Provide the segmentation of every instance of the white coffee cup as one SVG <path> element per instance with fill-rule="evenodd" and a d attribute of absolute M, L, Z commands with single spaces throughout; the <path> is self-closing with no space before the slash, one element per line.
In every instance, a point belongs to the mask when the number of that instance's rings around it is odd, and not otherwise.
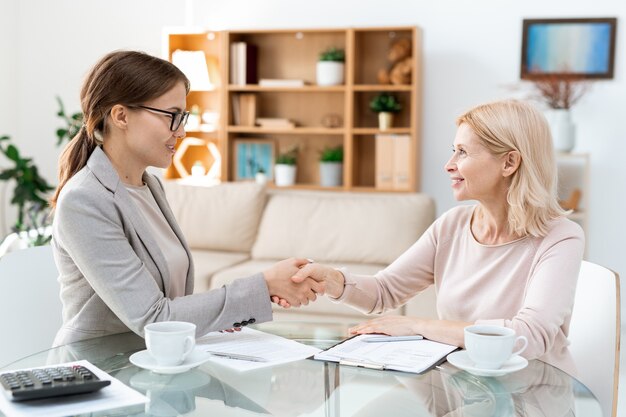
<path fill-rule="evenodd" d="M 492 325 L 473 325 L 464 328 L 465 347 L 469 357 L 474 363 L 477 368 L 488 369 L 499 369 L 510 358 L 523 352 L 527 346 L 529 340 L 524 336 L 517 336 L 514 330 L 505 327 Z M 522 347 L 513 353 L 513 350 L 518 341 L 523 341 Z"/>
<path fill-rule="evenodd" d="M 149 353 L 160 366 L 173 366 L 181 364 L 189 353 L 194 349 L 195 341 L 196 325 L 192 323 L 176 321 L 166 321 L 148 324 L 144 328 L 146 346 Z"/>

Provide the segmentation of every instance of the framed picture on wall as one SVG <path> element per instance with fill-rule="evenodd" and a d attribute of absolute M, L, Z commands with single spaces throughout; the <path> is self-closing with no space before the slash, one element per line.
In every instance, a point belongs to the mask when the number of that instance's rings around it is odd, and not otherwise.
<path fill-rule="evenodd" d="M 523 24 L 523 33 L 521 67 L 521 78 L 530 80 L 550 76 L 585 78 L 594 79 L 613 79 L 614 66 L 616 30 L 617 18 L 577 18 L 575 19 L 524 19 Z"/>
<path fill-rule="evenodd" d="M 235 176 L 235 180 L 247 180 L 254 179 L 257 172 L 263 171 L 267 175 L 268 180 L 272 180 L 273 176 L 273 168 L 275 157 L 275 146 L 274 141 L 265 139 L 236 139 L 234 142 Z"/>

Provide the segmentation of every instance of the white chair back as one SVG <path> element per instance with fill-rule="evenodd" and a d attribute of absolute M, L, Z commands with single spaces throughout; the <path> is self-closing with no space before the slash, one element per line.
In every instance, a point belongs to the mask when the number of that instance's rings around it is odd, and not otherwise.
<path fill-rule="evenodd" d="M 570 349 L 578 370 L 578 378 L 585 386 L 589 388 L 599 401 L 605 416 L 616 416 L 618 395 L 620 342 L 620 287 L 618 274 L 606 268 L 590 262 L 583 261 L 579 275 L 569 334 Z"/>
<path fill-rule="evenodd" d="M 28 355 L 47 349 L 51 347 L 55 336 L 62 323 L 62 306 L 59 295 L 58 272 L 53 257 L 51 246 L 41 246 L 15 251 L 0 257 L 0 341 L 0 367 Z"/>

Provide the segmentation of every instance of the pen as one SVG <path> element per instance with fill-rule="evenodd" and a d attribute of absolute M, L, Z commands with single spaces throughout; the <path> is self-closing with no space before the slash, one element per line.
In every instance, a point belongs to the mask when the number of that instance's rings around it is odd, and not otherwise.
<path fill-rule="evenodd" d="M 411 335 L 409 336 L 375 336 L 362 339 L 365 342 L 388 342 L 403 341 L 420 340 L 424 337 L 420 335 Z"/>
<path fill-rule="evenodd" d="M 237 360 L 241 360 L 255 362 L 267 362 L 268 360 L 262 357 L 242 354 L 230 353 L 226 352 L 206 351 L 214 356 L 219 357 Z"/>

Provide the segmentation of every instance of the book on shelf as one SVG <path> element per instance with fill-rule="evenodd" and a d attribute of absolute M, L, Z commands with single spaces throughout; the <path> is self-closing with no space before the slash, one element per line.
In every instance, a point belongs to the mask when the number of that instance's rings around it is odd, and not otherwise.
<path fill-rule="evenodd" d="M 300 79 L 259 79 L 259 86 L 266 87 L 302 87 L 306 84 L 304 80 Z"/>
<path fill-rule="evenodd" d="M 257 96 L 254 94 L 241 94 L 240 97 L 241 121 L 241 125 L 246 126 L 254 126 L 256 117 L 257 100 Z"/>
<path fill-rule="evenodd" d="M 232 99 L 233 113 L 233 121 L 234 125 L 247 126 L 254 126 L 256 118 L 257 98 L 255 94 L 235 94 Z"/>
<path fill-rule="evenodd" d="M 257 49 L 256 45 L 251 44 L 244 42 L 235 42 L 231 44 L 230 54 L 231 52 L 230 63 L 230 83 L 236 85 L 256 84 L 258 80 L 257 73 Z"/>
<path fill-rule="evenodd" d="M 409 159 L 410 151 L 410 135 L 385 134 L 377 134 L 375 144 L 375 187 L 382 189 L 408 190 L 410 185 L 410 163 Z"/>
<path fill-rule="evenodd" d="M 257 118 L 255 123 L 261 127 L 270 128 L 295 128 L 295 123 L 289 119 L 283 118 Z"/>

